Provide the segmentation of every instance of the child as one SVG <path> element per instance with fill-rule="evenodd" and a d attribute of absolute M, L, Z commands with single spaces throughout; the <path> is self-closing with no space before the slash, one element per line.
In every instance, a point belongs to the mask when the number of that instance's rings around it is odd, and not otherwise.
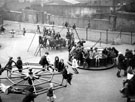
<path fill-rule="evenodd" d="M 67 82 L 71 85 L 72 76 L 73 74 L 72 73 L 68 73 L 68 69 L 67 71 L 68 67 L 69 66 L 65 66 L 62 72 L 62 76 L 63 76 L 61 85 L 62 85 L 65 78 L 66 82 L 66 85 L 64 86 L 67 86 Z"/>
<path fill-rule="evenodd" d="M 22 73 L 23 65 L 23 61 L 22 63 L 21 57 L 17 57 L 16 67 L 17 67 L 19 72 Z"/>
<path fill-rule="evenodd" d="M 44 56 L 42 56 L 39 62 L 40 66 L 41 64 L 43 68 L 47 69 L 47 68 L 49 65 L 49 61 L 48 57 L 49 53 L 47 51 Z"/>
<path fill-rule="evenodd" d="M 5 68 L 7 71 L 7 76 L 9 71 L 10 75 L 12 70 L 12 65 L 13 63 L 16 64 L 14 60 L 13 62 L 13 57 L 10 57 L 8 62 L 5 67 Z"/>
<path fill-rule="evenodd" d="M 54 95 L 53 87 L 53 83 L 50 83 L 50 87 L 47 92 L 47 102 L 54 102 L 56 100 L 53 100 L 57 97 Z"/>
<path fill-rule="evenodd" d="M 63 70 L 65 66 L 63 58 L 62 60 L 61 58 L 59 64 L 59 68 L 58 72 L 64 71 Z"/>
<path fill-rule="evenodd" d="M 54 63 L 54 68 L 57 69 L 55 70 L 59 72 L 60 71 L 59 68 L 59 57 L 57 56 L 56 55 Z"/>
<path fill-rule="evenodd" d="M 26 32 L 26 30 L 27 29 L 23 28 L 23 36 L 25 36 Z"/>
<path fill-rule="evenodd" d="M 72 64 L 72 68 L 75 74 L 79 74 L 78 69 L 77 71 L 78 64 L 76 59 L 74 58 L 76 57 L 73 57 Z"/>

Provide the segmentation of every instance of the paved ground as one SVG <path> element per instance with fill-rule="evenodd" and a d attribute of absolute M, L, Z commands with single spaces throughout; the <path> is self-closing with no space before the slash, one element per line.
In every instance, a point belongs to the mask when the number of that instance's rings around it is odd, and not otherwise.
<path fill-rule="evenodd" d="M 93 71 L 79 70 L 80 74 L 76 75 L 73 75 L 73 79 L 71 87 L 70 84 L 67 88 L 63 88 L 59 90 L 56 90 L 55 93 L 57 97 L 56 102 L 126 102 L 126 99 L 122 98 L 120 93 L 119 92 L 119 91 L 122 86 L 122 82 L 123 78 L 117 78 L 116 76 L 117 68 L 114 68 L 112 69 L 100 71 Z M 25 62 L 33 62 L 38 63 L 40 58 L 40 56 L 34 56 L 34 53 L 38 45 L 38 35 L 36 35 L 32 44 L 32 45 L 27 53 L 27 51 L 34 34 L 31 34 L 27 33 L 26 36 L 18 35 L 15 36 L 15 38 L 11 38 L 11 35 L 7 34 L 8 35 L 0 35 L 0 43 L 2 46 L 2 48 L 0 50 L 0 63 L 4 66 L 8 60 L 9 56 L 13 56 L 14 58 L 15 61 L 16 59 L 16 57 L 21 56 L 24 63 Z M 64 50 L 57 50 L 59 51 L 53 50 L 49 50 L 52 63 L 53 63 L 55 55 L 56 56 L 57 55 L 64 59 L 66 63 L 68 57 L 68 53 L 66 49 L 62 49 Z M 1 94 L 3 101 L 4 102 L 21 102 L 24 96 L 20 95 L 12 95 L 14 94 L 7 95 Z M 115 46 L 120 52 L 124 53 L 126 48 L 133 49 L 135 48 L 135 47 L 130 45 L 113 45 L 107 44 L 109 45 L 103 44 L 101 44 L 101 47 L 106 47 Z M 36 102 L 46 102 L 46 94 L 45 94 L 38 96 L 35 101 Z M 85 46 L 88 47 L 90 47 L 96 43 L 94 42 L 86 42 Z M 5 76 L 5 72 L 4 74 L 1 76 Z M 96 46 L 100 46 L 99 44 Z M 45 52 L 45 50 L 42 51 Z"/>

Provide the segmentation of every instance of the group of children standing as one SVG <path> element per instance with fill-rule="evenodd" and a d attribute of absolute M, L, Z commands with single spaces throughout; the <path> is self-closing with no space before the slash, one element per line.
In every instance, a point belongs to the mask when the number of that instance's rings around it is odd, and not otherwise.
<path fill-rule="evenodd" d="M 21 73 L 23 68 L 23 63 L 21 57 L 17 57 L 17 61 L 15 62 L 13 59 L 13 57 L 10 57 L 7 63 L 3 69 L 1 65 L 0 66 L 0 73 L 3 74 L 1 73 L 5 70 L 7 70 L 7 76 L 9 71 L 10 74 L 11 73 L 13 65 L 13 64 L 17 67 L 19 72 Z"/>
<path fill-rule="evenodd" d="M 66 80 L 66 82 L 64 86 L 67 86 L 67 83 L 71 85 L 72 76 L 73 74 L 68 71 L 68 65 L 65 64 L 64 59 L 59 59 L 58 55 L 57 57 L 56 55 L 54 62 L 54 68 L 53 66 L 54 70 L 55 70 L 61 73 L 62 73 L 62 78 L 63 76 L 62 80 L 61 85 L 63 85 L 63 81 Z M 7 70 L 7 75 L 9 71 L 11 73 L 13 66 L 16 66 L 17 67 L 19 72 L 22 73 L 23 67 L 23 63 L 21 59 L 21 57 L 17 57 L 17 60 L 16 63 L 13 59 L 13 57 L 10 57 L 5 67 L 3 69 L 0 64 L 0 66 L 2 69 Z M 50 61 L 48 56 L 49 54 L 47 51 L 44 56 L 42 56 L 39 62 L 40 66 L 41 64 L 42 66 L 45 70 L 49 70 L 50 71 L 49 67 L 50 65 Z M 47 92 L 47 98 L 48 102 L 54 102 L 54 97 L 55 99 L 53 92 L 53 85 L 54 84 L 50 83 L 50 87 Z M 73 57 L 72 64 L 72 68 L 76 74 L 80 73 L 77 71 L 78 63 L 77 65 L 77 60 L 74 58 Z M 29 94 L 25 96 L 25 98 L 29 97 Z M 31 101 L 28 102 L 31 102 L 33 99 L 34 101 L 35 96 L 34 96 Z M 31 93 L 33 93 L 32 91 Z"/>
<path fill-rule="evenodd" d="M 44 56 L 42 56 L 39 62 L 40 66 L 41 64 L 42 66 L 45 70 L 49 70 L 49 71 L 53 69 L 54 70 L 59 71 L 57 72 L 62 73 L 63 79 L 62 78 L 62 83 L 60 84 L 63 84 L 64 79 L 65 79 L 67 83 L 66 83 L 65 87 L 66 86 L 68 82 L 71 86 L 72 75 L 74 75 L 68 71 L 68 65 L 65 64 L 64 59 L 60 59 L 57 55 L 54 60 L 54 65 L 53 63 L 54 67 L 53 68 L 51 67 L 50 66 L 49 54 L 47 51 Z"/>

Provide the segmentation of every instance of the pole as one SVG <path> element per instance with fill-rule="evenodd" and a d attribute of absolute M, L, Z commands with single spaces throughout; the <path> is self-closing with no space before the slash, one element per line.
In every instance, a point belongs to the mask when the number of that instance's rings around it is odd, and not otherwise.
<path fill-rule="evenodd" d="M 131 31 L 131 46 L 132 44 L 132 39 L 133 33 Z"/>
<path fill-rule="evenodd" d="M 108 44 L 108 28 L 106 31 L 106 44 Z"/>
<path fill-rule="evenodd" d="M 88 28 L 86 28 L 86 40 L 88 40 Z"/>
<path fill-rule="evenodd" d="M 102 32 L 100 32 L 100 48 L 101 46 L 101 42 Z"/>
<path fill-rule="evenodd" d="M 36 35 L 36 33 L 35 33 L 29 46 L 27 50 L 27 52 L 28 52 L 31 46 L 34 39 Z"/>
<path fill-rule="evenodd" d="M 76 33 L 79 40 L 80 42 L 81 40 L 76 29 L 74 29 Z"/>
<path fill-rule="evenodd" d="M 113 30 L 117 29 L 116 28 L 116 18 L 117 20 L 116 13 L 116 0 L 113 0 Z"/>

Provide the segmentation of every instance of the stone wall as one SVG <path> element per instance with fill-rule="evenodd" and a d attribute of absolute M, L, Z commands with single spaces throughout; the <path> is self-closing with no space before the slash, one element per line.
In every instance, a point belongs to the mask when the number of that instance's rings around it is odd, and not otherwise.
<path fill-rule="evenodd" d="M 121 30 L 127 32 L 132 32 L 130 31 L 135 32 L 135 12 L 134 14 L 132 13 L 125 13 L 119 12 L 121 13 L 117 13 L 117 20 L 116 27 L 117 29 L 115 30 Z"/>

